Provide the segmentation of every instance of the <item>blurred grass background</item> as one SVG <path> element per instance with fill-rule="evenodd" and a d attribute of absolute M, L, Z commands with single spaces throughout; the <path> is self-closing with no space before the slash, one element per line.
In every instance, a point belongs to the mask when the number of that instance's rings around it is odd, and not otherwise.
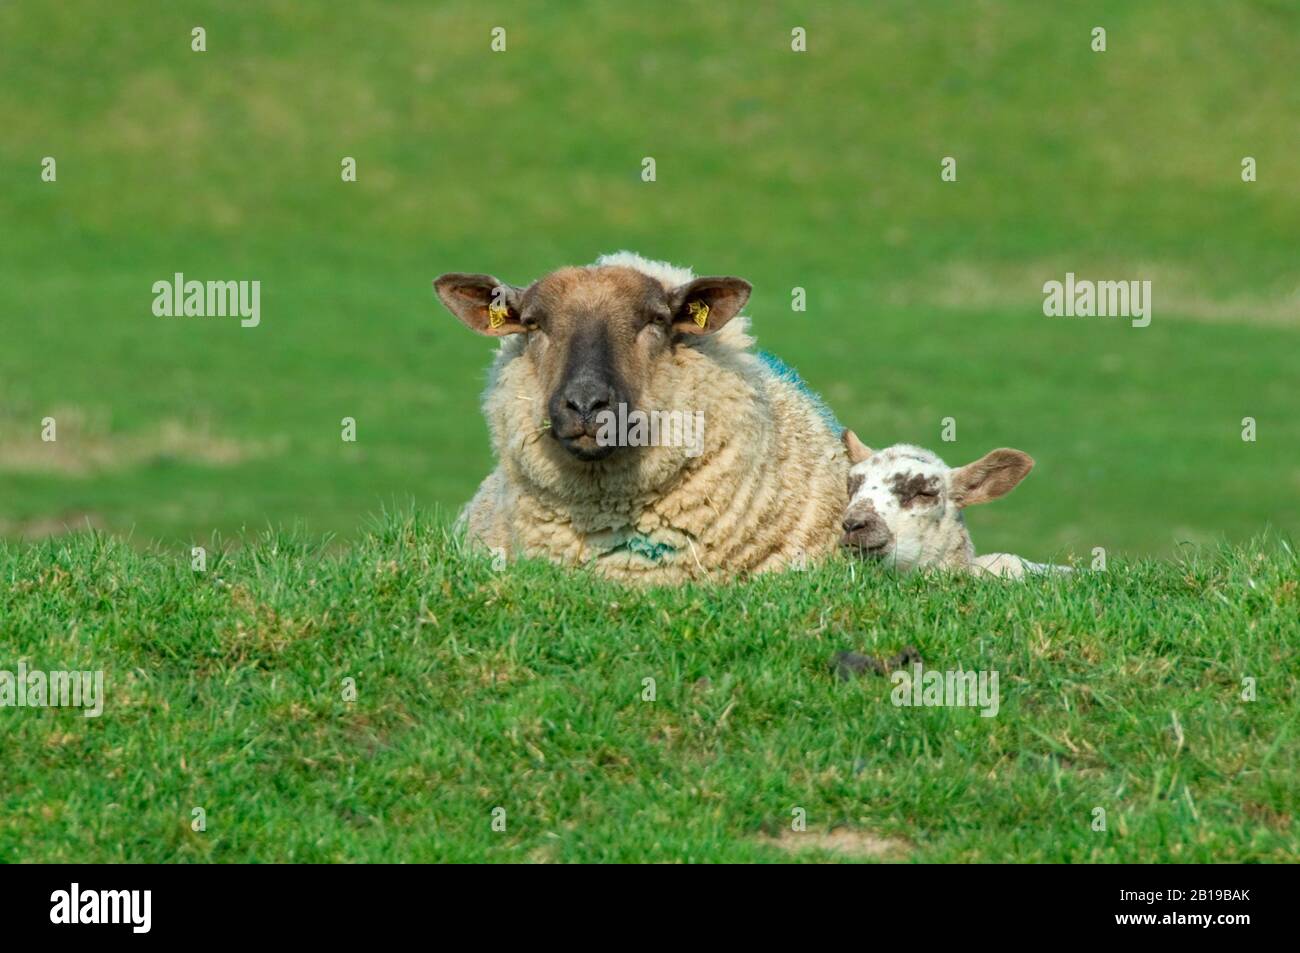
<path fill-rule="evenodd" d="M 1183 543 L 1300 529 L 1300 155 L 1300 5 L 1280 0 L 1040 3 L 658 3 L 652 8 L 610 3 L 69 3 L 0 4 L 0 536 L 31 538 L 90 523 L 141 542 L 198 540 L 291 521 L 351 538 L 374 511 L 393 502 L 455 510 L 492 465 L 477 401 L 492 348 L 441 311 L 429 282 L 444 270 L 487 271 L 516 284 L 621 247 L 755 283 L 750 310 L 760 344 L 791 362 L 869 444 L 929 444 L 955 465 L 1004 444 L 1031 452 L 1039 467 L 1013 497 L 971 515 L 976 545 L 1042 557 L 1094 548 L 1164 555 Z M 1153 280 L 1154 322 L 1043 317 L 1041 285 L 1069 270 L 1084 278 Z M 180 271 L 188 278 L 262 281 L 262 326 L 243 330 L 235 318 L 155 318 L 151 285 Z M 940 158 L 958 158 L 958 182 L 940 182 Z M 57 418 L 58 444 L 40 442 L 40 419 Z M 790 52 L 792 27 L 807 29 L 808 53 Z M 58 182 L 40 181 L 42 156 L 57 158 Z M 357 418 L 357 444 L 340 441 L 342 417 Z M 1092 27 L 1108 29 L 1108 52 L 1091 52 Z M 340 181 L 342 157 L 356 157 L 358 182 Z M 1245 155 L 1257 158 L 1259 182 L 1240 181 Z M 1242 417 L 1257 418 L 1258 442 L 1240 440 Z M 957 442 L 939 442 L 942 418 L 957 419 Z M 489 51 L 494 26 L 507 29 L 508 52 Z M 207 29 L 207 53 L 190 51 L 192 27 Z M 658 181 L 641 182 L 641 157 L 656 158 Z M 807 289 L 808 312 L 791 312 L 792 287 Z"/>

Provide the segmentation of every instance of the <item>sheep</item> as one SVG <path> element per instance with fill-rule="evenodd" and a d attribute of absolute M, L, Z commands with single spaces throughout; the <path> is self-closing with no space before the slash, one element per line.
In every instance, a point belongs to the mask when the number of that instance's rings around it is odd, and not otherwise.
<path fill-rule="evenodd" d="M 990 501 L 1009 493 L 1031 470 L 1035 461 L 1022 451 L 1005 448 L 994 450 L 969 465 L 951 470 L 934 452 L 903 443 L 873 453 L 849 429 L 841 435 L 851 463 L 847 485 L 851 501 L 844 514 L 842 545 L 857 554 L 881 559 L 901 570 L 935 567 L 1021 579 L 1026 573 L 1069 572 L 1069 567 L 1035 563 L 1010 554 L 996 553 L 977 557 L 961 511 L 967 506 Z"/>
<path fill-rule="evenodd" d="M 469 538 L 509 558 L 540 557 L 569 566 L 591 566 L 601 575 L 628 582 L 673 584 L 805 565 L 836 552 L 847 494 L 848 460 L 832 413 L 785 364 L 754 350 L 748 319 L 740 315 L 752 286 L 735 277 L 697 277 L 689 270 L 622 252 L 601 257 L 591 266 L 561 268 L 520 289 L 485 274 L 446 273 L 434 282 L 437 296 L 471 330 L 501 339 L 482 402 L 497 463 L 457 520 Z M 703 423 L 687 439 L 650 439 L 621 425 L 638 413 Z"/>

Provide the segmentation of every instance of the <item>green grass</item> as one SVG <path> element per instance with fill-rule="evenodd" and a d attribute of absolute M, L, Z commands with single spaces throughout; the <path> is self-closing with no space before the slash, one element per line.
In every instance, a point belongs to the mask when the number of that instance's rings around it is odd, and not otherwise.
<path fill-rule="evenodd" d="M 945 576 L 896 577 L 850 561 L 724 586 L 635 591 L 546 565 L 522 563 L 498 572 L 427 518 L 390 515 L 354 545 L 334 552 L 284 533 L 212 558 L 205 573 L 191 572 L 188 551 L 141 551 L 99 534 L 81 534 L 34 546 L 0 546 L 0 659 L 41 669 L 104 669 L 108 702 L 97 720 L 66 709 L 0 711 L 5 782 L 0 788 L 0 861 L 746 861 L 829 858 L 817 849 L 793 855 L 773 843 L 803 807 L 809 835 L 845 829 L 897 842 L 888 859 L 927 861 L 1294 861 L 1300 842 L 1297 619 L 1300 565 L 1290 544 L 1265 538 L 1242 548 L 1190 553 L 1178 561 L 1112 561 L 1107 571 L 1019 584 Z M 931 668 L 998 670 L 1002 707 L 991 719 L 969 709 L 894 707 L 885 677 L 836 681 L 827 664 L 840 649 L 888 655 L 911 643 Z M 192 808 L 206 811 L 207 831 L 190 830 Z M 1107 831 L 1091 830 L 1094 808 L 1106 810 Z M 1241 700 L 1245 677 L 1256 679 L 1257 700 Z M 506 809 L 506 831 L 492 831 L 492 811 Z M 343 701 L 344 678 L 356 679 L 356 701 Z M 642 700 L 644 678 L 656 680 L 656 700 Z"/>
<path fill-rule="evenodd" d="M 974 516 L 978 544 L 1043 557 L 1059 552 L 1173 556 L 1183 542 L 1245 541 L 1267 528 L 1300 533 L 1300 419 L 1295 412 L 1300 173 L 1293 118 L 1300 113 L 1300 8 L 1280 0 L 943 3 L 659 3 L 655 12 L 613 3 L 356 2 L 348 4 L 70 1 L 0 4 L 0 537 L 31 538 L 87 522 L 136 542 L 179 544 L 299 521 L 347 541 L 381 504 L 459 507 L 492 464 L 476 400 L 491 350 L 436 305 L 429 281 L 444 270 L 489 271 L 516 283 L 620 247 L 752 280 L 758 340 L 800 370 L 867 442 L 934 445 L 955 465 L 1003 444 L 1030 451 L 1040 466 L 1016 496 Z M 1152 278 L 1156 310 L 1152 327 L 1043 317 L 1039 288 L 1069 270 L 1096 278 Z M 151 284 L 179 270 L 191 277 L 262 280 L 263 325 L 153 317 Z M 59 454 L 37 438 L 45 415 L 60 420 Z M 809 52 L 789 52 L 791 26 L 808 29 Z M 508 53 L 489 52 L 489 29 L 507 27 Z M 1241 156 L 1257 157 L 1259 182 L 1240 182 Z M 942 156 L 958 157 L 958 182 L 939 181 Z M 358 159 L 359 182 L 340 182 L 342 156 Z M 1090 30 L 1107 26 L 1108 52 L 1090 52 Z M 38 179 L 44 155 L 58 159 L 58 183 Z M 193 26 L 207 28 L 208 53 L 189 51 Z M 642 156 L 658 159 L 658 182 L 639 180 Z M 358 420 L 356 445 L 338 439 L 343 416 Z M 807 289 L 809 311 L 790 312 L 792 287 Z M 1244 416 L 1258 420 L 1258 442 L 1238 439 Z M 939 443 L 943 418 L 957 419 L 957 442 Z M 225 443 L 226 455 L 202 453 L 206 432 Z"/>

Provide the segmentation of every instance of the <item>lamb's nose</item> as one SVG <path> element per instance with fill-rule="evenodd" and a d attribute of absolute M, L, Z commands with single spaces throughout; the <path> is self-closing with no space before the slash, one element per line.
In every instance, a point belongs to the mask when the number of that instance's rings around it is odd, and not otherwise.
<path fill-rule="evenodd" d="M 846 516 L 842 523 L 842 527 L 846 533 L 851 533 L 866 526 L 866 520 L 855 516 Z"/>

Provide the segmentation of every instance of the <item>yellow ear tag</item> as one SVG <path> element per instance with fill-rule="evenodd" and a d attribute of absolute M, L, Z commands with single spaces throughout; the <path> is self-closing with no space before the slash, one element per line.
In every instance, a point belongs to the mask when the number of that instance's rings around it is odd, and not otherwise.
<path fill-rule="evenodd" d="M 692 315 L 696 324 L 702 329 L 706 327 L 710 309 L 708 305 L 701 301 L 691 301 L 687 307 L 688 312 Z"/>
<path fill-rule="evenodd" d="M 499 328 L 504 324 L 509 312 L 506 306 L 498 304 L 489 305 L 488 312 L 488 319 L 489 327 L 494 330 Z"/>

